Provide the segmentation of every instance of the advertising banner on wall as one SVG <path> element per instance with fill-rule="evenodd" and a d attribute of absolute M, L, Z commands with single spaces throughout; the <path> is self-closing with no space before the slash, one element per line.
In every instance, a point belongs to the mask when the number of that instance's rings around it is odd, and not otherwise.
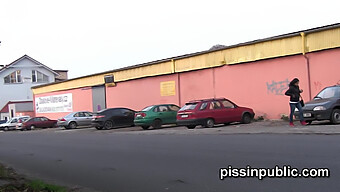
<path fill-rule="evenodd" d="M 67 93 L 69 94 L 63 94 L 50 96 L 40 97 L 35 97 L 35 105 L 36 113 L 48 113 L 67 112 L 72 112 L 73 110 L 72 93 Z"/>

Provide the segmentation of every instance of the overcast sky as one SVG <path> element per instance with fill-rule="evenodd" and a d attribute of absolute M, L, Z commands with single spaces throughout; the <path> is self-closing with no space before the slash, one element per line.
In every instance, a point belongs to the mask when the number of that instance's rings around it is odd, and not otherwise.
<path fill-rule="evenodd" d="M 287 0 L 283 1 L 265 0 L 220 0 L 210 0 L 206 1 L 192 0 L 173 0 L 169 1 L 153 0 L 127 0 L 121 1 L 105 0 L 57 0 L 53 1 L 41 0 L 0 0 L 0 64 L 8 64 L 26 54 L 54 69 L 64 69 L 69 70 L 69 78 L 77 77 L 99 72 L 189 53 L 206 50 L 217 44 L 230 45 L 258 39 L 340 22 L 340 0 L 329 1 L 325 0 L 321 1 Z"/>

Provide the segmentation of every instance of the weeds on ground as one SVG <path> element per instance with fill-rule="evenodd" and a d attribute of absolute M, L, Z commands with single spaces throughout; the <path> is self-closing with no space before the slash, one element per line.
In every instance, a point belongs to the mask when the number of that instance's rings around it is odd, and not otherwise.
<path fill-rule="evenodd" d="M 49 184 L 39 180 L 34 180 L 32 181 L 24 178 L 16 173 L 13 169 L 9 168 L 6 167 L 0 164 L 0 180 L 2 180 L 8 182 L 8 184 L 3 184 L 5 185 L 0 186 L 0 192 L 52 192 L 66 192 L 69 190 L 65 187 Z"/>

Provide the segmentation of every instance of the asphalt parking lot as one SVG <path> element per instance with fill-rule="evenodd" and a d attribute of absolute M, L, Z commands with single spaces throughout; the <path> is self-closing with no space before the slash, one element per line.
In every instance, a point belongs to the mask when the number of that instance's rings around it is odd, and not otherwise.
<path fill-rule="evenodd" d="M 92 127 L 84 127 L 73 129 L 66 129 L 61 127 L 57 128 L 38 129 L 31 131 L 8 131 L 8 133 L 17 133 L 28 134 L 31 132 L 44 132 L 67 133 L 77 133 L 75 132 L 106 134 L 180 134 L 178 135 L 187 134 L 254 134 L 340 134 L 340 125 L 334 125 L 327 121 L 317 122 L 313 122 L 313 124 L 307 126 L 303 126 L 296 122 L 294 127 L 290 127 L 286 121 L 265 121 L 253 122 L 249 124 L 244 124 L 236 123 L 228 125 L 217 125 L 213 128 L 206 128 L 199 126 L 194 129 L 187 129 L 186 127 L 173 125 L 168 126 L 164 126 L 159 129 L 155 129 L 143 130 L 140 126 L 130 127 L 126 127 L 114 128 L 107 130 L 98 130 Z M 0 131 L 0 133 L 5 133 L 4 131 Z"/>

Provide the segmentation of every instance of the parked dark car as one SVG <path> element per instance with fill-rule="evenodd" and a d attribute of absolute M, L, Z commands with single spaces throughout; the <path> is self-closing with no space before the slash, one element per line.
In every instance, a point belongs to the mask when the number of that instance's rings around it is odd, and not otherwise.
<path fill-rule="evenodd" d="M 17 129 L 27 130 L 31 130 L 37 128 L 53 128 L 57 126 L 57 120 L 52 120 L 46 117 L 35 117 L 27 120 L 20 125 L 18 125 L 19 128 Z"/>
<path fill-rule="evenodd" d="M 201 125 L 210 128 L 217 124 L 228 124 L 232 122 L 250 123 L 254 117 L 255 114 L 253 110 L 249 108 L 237 106 L 236 104 L 225 98 L 215 99 L 197 100 L 191 101 L 187 103 L 178 111 L 177 116 L 177 124 L 180 125 L 187 126 L 187 128 L 192 129 L 196 127 L 197 125 Z"/>
<path fill-rule="evenodd" d="M 303 115 L 306 122 L 310 124 L 312 121 L 329 120 L 335 124 L 339 124 L 340 122 L 340 85 L 333 85 L 335 86 L 330 86 L 325 88 L 318 93 L 311 101 L 305 103 L 305 105 L 303 108 Z M 297 109 L 294 114 L 297 119 L 299 119 Z"/>
<path fill-rule="evenodd" d="M 92 126 L 96 127 L 98 130 L 105 129 L 110 129 L 114 127 L 121 127 L 134 126 L 134 121 L 135 111 L 127 108 L 108 108 L 110 109 L 105 109 L 96 113 L 93 114 L 92 125 Z"/>

